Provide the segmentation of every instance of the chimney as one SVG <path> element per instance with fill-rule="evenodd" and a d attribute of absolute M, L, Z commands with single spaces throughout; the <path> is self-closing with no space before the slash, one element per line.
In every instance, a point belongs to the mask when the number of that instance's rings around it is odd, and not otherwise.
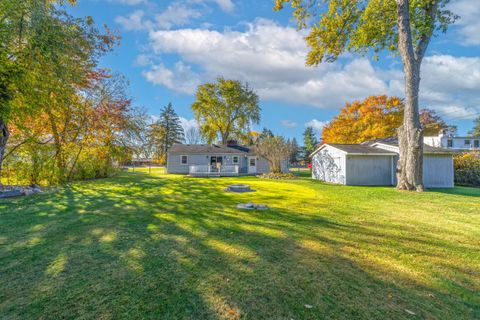
<path fill-rule="evenodd" d="M 238 144 L 239 143 L 235 140 L 228 140 L 227 142 L 227 146 L 237 146 Z"/>

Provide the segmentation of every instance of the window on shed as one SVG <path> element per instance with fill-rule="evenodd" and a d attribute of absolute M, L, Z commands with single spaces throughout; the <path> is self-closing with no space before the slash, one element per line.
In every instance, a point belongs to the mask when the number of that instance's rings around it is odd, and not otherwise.
<path fill-rule="evenodd" d="M 480 146 L 480 140 L 475 140 L 474 142 L 474 146 L 475 148 L 479 148 Z"/>
<path fill-rule="evenodd" d="M 465 146 L 466 145 L 470 145 L 471 141 L 468 139 L 464 141 Z"/>
<path fill-rule="evenodd" d="M 448 148 L 452 148 L 453 146 L 453 140 L 449 139 L 448 141 L 447 139 L 447 146 Z"/>
<path fill-rule="evenodd" d="M 181 158 L 181 164 L 188 164 L 188 156 L 186 155 L 182 155 Z"/>
<path fill-rule="evenodd" d="M 238 164 L 239 160 L 239 157 L 237 156 L 233 156 L 232 160 L 234 164 Z"/>

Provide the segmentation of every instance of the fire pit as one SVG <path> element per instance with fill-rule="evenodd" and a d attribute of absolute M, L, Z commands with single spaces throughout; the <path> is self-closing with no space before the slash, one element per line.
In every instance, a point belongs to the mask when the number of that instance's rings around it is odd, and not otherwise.
<path fill-rule="evenodd" d="M 251 189 L 249 185 L 243 184 L 230 184 L 225 190 L 225 191 L 230 192 L 244 193 L 245 192 L 251 192 L 255 191 Z"/>

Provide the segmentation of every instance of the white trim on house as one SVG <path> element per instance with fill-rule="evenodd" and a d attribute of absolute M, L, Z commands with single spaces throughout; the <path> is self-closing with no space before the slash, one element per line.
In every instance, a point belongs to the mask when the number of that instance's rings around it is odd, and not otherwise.
<path fill-rule="evenodd" d="M 391 150 L 386 150 L 392 152 L 383 152 L 375 153 L 367 152 L 363 153 L 355 152 L 348 152 L 336 147 L 333 145 L 326 143 L 316 149 L 310 156 L 311 157 L 312 157 L 327 146 L 334 148 L 339 151 L 346 155 L 363 155 L 382 156 L 393 156 L 397 155 L 397 153 Z M 382 150 L 384 149 L 382 148 L 378 148 Z M 377 144 L 373 145 L 374 146 Z"/>

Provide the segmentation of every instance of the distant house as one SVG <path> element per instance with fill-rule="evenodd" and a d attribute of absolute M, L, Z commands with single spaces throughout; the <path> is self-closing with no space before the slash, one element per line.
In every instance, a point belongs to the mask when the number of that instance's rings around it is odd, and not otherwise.
<path fill-rule="evenodd" d="M 269 161 L 255 153 L 254 148 L 246 146 L 242 146 L 232 142 L 226 145 L 219 145 L 215 144 L 209 145 L 204 144 L 200 145 L 176 144 L 169 149 L 167 156 L 167 172 L 178 174 L 189 174 L 193 176 L 223 176 L 254 175 L 268 173 L 270 169 Z M 282 171 L 288 172 L 288 159 L 286 155 L 285 159 L 282 163 Z"/>
<path fill-rule="evenodd" d="M 365 186 L 396 185 L 396 167 L 399 156 L 399 148 L 397 139 L 390 138 L 366 142 L 362 144 L 325 144 L 319 147 L 312 155 L 312 178 L 324 181 L 347 185 L 361 185 Z M 450 188 L 454 186 L 453 153 L 445 149 L 432 147 L 424 145 L 423 179 L 425 188 Z"/>
<path fill-rule="evenodd" d="M 430 146 L 442 148 L 453 149 L 460 151 L 469 150 L 480 150 L 480 136 L 454 136 L 453 134 L 449 134 L 447 130 L 443 130 L 436 136 L 424 136 L 424 143 Z"/>

